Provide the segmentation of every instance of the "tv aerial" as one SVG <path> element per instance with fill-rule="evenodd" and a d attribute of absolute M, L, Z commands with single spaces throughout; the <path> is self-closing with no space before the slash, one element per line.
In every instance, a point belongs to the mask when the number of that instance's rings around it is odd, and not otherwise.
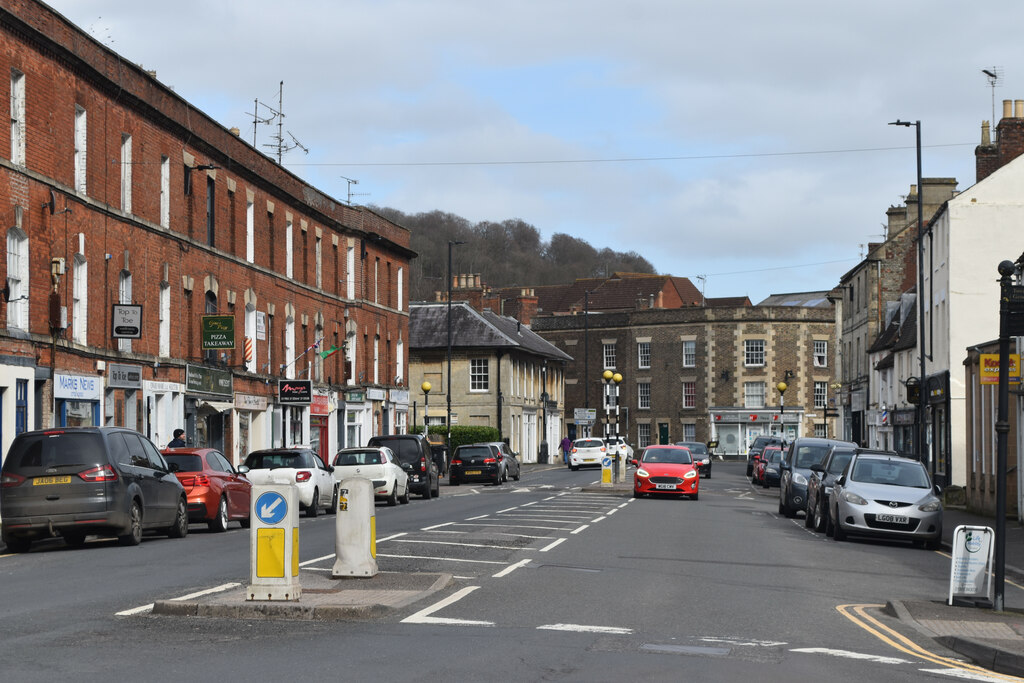
<path fill-rule="evenodd" d="M 251 115 L 253 119 L 253 147 L 257 146 L 257 130 L 259 125 L 277 125 L 277 133 L 271 136 L 272 143 L 264 143 L 263 147 L 268 147 L 276 151 L 277 164 L 281 165 L 284 153 L 296 148 L 300 149 L 308 155 L 309 151 L 290 131 L 283 130 L 283 120 L 286 116 L 283 112 L 283 81 L 279 81 L 278 106 L 277 110 L 264 103 L 260 103 L 258 97 L 254 102 L 254 111 Z M 269 113 L 265 116 L 260 115 L 260 105 Z M 291 141 L 284 138 L 286 132 Z"/>
<path fill-rule="evenodd" d="M 1002 67 L 993 66 L 989 69 L 982 69 L 982 73 L 986 76 L 989 86 L 992 90 L 992 94 L 991 98 L 992 102 L 992 113 L 991 128 L 993 135 L 993 142 L 995 139 L 995 134 L 997 127 L 997 122 L 995 116 L 996 107 L 995 102 L 995 90 L 997 85 L 1001 85 L 1000 81 L 1004 73 Z"/>

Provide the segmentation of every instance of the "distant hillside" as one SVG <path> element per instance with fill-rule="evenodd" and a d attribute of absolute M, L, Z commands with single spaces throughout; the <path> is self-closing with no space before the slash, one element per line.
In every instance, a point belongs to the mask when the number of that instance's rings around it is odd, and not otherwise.
<path fill-rule="evenodd" d="M 619 253 L 607 248 L 597 249 L 584 240 L 561 233 L 554 234 L 549 242 L 543 241 L 538 230 L 533 226 L 515 218 L 498 223 L 487 221 L 473 224 L 458 215 L 437 211 L 410 215 L 394 209 L 371 206 L 372 210 L 411 231 L 411 247 L 420 255 L 411 263 L 410 300 L 432 300 L 436 291 L 445 289 L 449 240 L 466 242 L 453 251 L 453 273 L 479 273 L 484 283 L 493 287 L 528 286 L 569 283 L 577 278 L 606 276 L 616 271 L 639 273 L 656 273 L 652 264 L 635 252 Z"/>

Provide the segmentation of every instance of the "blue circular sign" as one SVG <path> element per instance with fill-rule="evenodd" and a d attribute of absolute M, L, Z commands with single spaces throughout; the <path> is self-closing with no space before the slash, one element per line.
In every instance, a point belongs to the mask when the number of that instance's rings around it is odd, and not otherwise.
<path fill-rule="evenodd" d="M 288 506 L 284 496 L 279 493 L 271 491 L 264 493 L 257 498 L 255 505 L 255 512 L 260 521 L 266 524 L 278 524 L 287 516 Z"/>
<path fill-rule="evenodd" d="M 604 457 L 602 460 L 602 467 L 605 468 L 610 468 L 612 465 L 612 461 L 610 457 Z"/>

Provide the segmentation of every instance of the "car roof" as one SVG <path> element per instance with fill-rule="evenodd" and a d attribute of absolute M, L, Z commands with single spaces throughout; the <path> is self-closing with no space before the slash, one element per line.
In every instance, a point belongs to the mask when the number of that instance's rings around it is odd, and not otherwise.
<path fill-rule="evenodd" d="M 689 450 L 688 446 L 676 444 L 652 444 L 644 448 L 647 449 L 684 449 Z"/>

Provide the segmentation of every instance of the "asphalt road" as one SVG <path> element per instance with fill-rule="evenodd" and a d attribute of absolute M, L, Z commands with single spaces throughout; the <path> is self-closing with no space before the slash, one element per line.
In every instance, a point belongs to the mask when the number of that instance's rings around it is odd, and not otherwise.
<path fill-rule="evenodd" d="M 450 572 L 457 578 L 451 588 L 378 621 L 320 623 L 156 617 L 146 609 L 150 603 L 248 579 L 250 537 L 234 523 L 226 534 L 214 534 L 195 524 L 186 540 L 148 537 L 136 548 L 122 548 L 113 541 L 91 541 L 82 549 L 67 549 L 60 540 L 38 545 L 29 554 L 0 556 L 3 607 L 0 612 L 0 681 L 216 680 L 265 681 L 304 679 L 419 681 L 425 680 L 616 681 L 635 676 L 655 681 L 704 680 L 800 681 L 809 679 L 910 681 L 948 679 L 958 672 L 914 656 L 896 633 L 950 656 L 875 608 L 889 599 L 943 600 L 947 589 L 949 560 L 939 553 L 872 541 L 837 543 L 777 514 L 777 491 L 750 487 L 740 464 L 716 464 L 712 479 L 702 480 L 700 500 L 641 499 L 581 491 L 599 480 L 599 470 L 525 467 L 522 480 L 501 486 L 443 486 L 440 499 L 376 509 L 380 571 Z M 329 572 L 334 560 L 334 517 L 323 516 L 300 521 L 302 573 Z"/>

